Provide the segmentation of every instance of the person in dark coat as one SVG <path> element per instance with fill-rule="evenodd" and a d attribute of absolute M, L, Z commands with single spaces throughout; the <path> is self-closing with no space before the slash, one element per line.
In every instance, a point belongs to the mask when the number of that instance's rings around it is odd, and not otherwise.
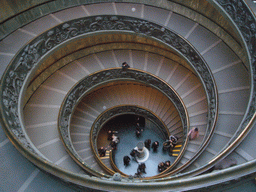
<path fill-rule="evenodd" d="M 170 143 L 172 148 L 174 148 L 177 143 L 178 139 L 178 137 L 171 135 L 169 139 Z"/>
<path fill-rule="evenodd" d="M 135 120 L 135 123 L 141 127 L 144 128 L 145 126 L 145 118 L 140 116 L 137 116 Z"/>
<path fill-rule="evenodd" d="M 146 139 L 144 143 L 145 147 L 149 150 L 150 150 L 151 140 L 152 139 Z"/>
<path fill-rule="evenodd" d="M 104 157 L 106 153 L 106 149 L 104 147 L 100 147 L 98 150 L 98 152 L 100 156 L 100 157 Z"/>
<path fill-rule="evenodd" d="M 171 135 L 169 139 L 170 144 L 169 153 L 171 155 L 173 150 L 177 143 L 178 139 L 178 137 Z"/>
<path fill-rule="evenodd" d="M 158 165 L 158 171 L 161 172 L 165 170 L 165 166 L 164 162 L 160 162 Z"/>
<path fill-rule="evenodd" d="M 133 149 L 130 154 L 134 161 L 135 160 L 137 163 L 138 161 L 137 160 L 138 154 L 139 152 L 137 150 Z"/>
<path fill-rule="evenodd" d="M 137 137 L 140 137 L 142 132 L 143 132 L 143 128 L 140 127 L 139 123 L 137 123 L 136 126 L 136 131 L 135 132 Z"/>
<path fill-rule="evenodd" d="M 137 171 L 134 176 L 134 178 L 141 178 L 142 176 L 141 177 L 142 173 L 138 168 Z"/>
<path fill-rule="evenodd" d="M 136 129 L 142 132 L 144 131 L 143 127 L 138 123 L 136 125 Z"/>
<path fill-rule="evenodd" d="M 136 135 L 136 137 L 140 137 L 141 136 L 141 132 L 140 131 L 136 129 L 135 133 Z"/>
<path fill-rule="evenodd" d="M 137 173 L 138 172 L 139 172 L 146 173 L 145 169 L 146 167 L 145 163 L 142 163 L 138 165 Z M 140 171 L 138 171 L 138 170 L 139 170 Z"/>
<path fill-rule="evenodd" d="M 124 156 L 123 159 L 124 165 L 127 166 L 129 165 L 130 161 L 130 157 L 128 156 Z"/>
<path fill-rule="evenodd" d="M 108 140 L 112 140 L 112 137 L 113 133 L 110 129 L 108 132 Z"/>
<path fill-rule="evenodd" d="M 166 170 L 169 166 L 170 168 L 171 163 L 168 159 L 166 162 L 165 160 L 164 167 Z"/>
<path fill-rule="evenodd" d="M 110 145 L 114 151 L 115 150 L 117 149 L 117 143 L 115 141 L 111 141 L 110 144 Z"/>
<path fill-rule="evenodd" d="M 156 152 L 158 147 L 159 147 L 159 143 L 160 142 L 156 141 L 152 143 L 152 147 L 154 152 Z"/>
<path fill-rule="evenodd" d="M 129 68 L 130 66 L 125 62 L 123 62 L 122 65 L 122 69 L 124 70 Z"/>

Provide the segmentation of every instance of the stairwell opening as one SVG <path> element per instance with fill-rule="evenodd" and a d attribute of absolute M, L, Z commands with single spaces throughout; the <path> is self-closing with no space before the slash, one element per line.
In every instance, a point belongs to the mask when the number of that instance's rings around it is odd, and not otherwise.
<path fill-rule="evenodd" d="M 116 166 L 122 173 L 135 177 L 151 177 L 159 174 L 158 165 L 161 161 L 162 162 L 170 161 L 171 163 L 175 161 L 176 157 L 170 155 L 168 151 L 163 150 L 163 143 L 167 140 L 169 136 L 165 130 L 155 123 L 144 117 L 132 114 L 124 114 L 115 117 L 106 122 L 100 131 L 98 135 L 97 144 L 98 149 L 103 146 L 107 149 L 107 155 L 109 155 L 109 151 L 112 150 L 113 160 Z M 148 151 L 141 159 L 137 158 L 135 159 L 129 154 L 134 148 L 137 149 L 137 143 L 144 143 L 147 139 L 151 140 L 150 148 L 146 148 L 145 150 Z M 111 138 L 109 138 L 109 130 L 116 138 L 117 136 L 119 140 L 116 149 L 111 148 Z M 146 166 L 145 172 L 137 175 L 138 170 L 138 166 L 144 162 Z M 159 147 L 155 152 L 153 149 L 151 144 L 155 141 L 159 141 Z M 127 166 L 124 165 L 123 156 L 128 156 L 131 160 Z M 138 124 L 141 134 L 137 136 L 136 132 L 138 129 Z M 108 157 L 104 157 L 100 157 L 103 159 Z"/>

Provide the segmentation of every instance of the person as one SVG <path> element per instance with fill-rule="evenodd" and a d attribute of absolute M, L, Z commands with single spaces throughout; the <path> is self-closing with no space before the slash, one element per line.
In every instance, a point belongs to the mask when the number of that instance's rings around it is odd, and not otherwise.
<path fill-rule="evenodd" d="M 140 137 L 141 136 L 141 132 L 140 131 L 136 129 L 135 134 L 136 132 L 136 137 Z"/>
<path fill-rule="evenodd" d="M 165 165 L 164 162 L 160 162 L 158 165 L 158 171 L 161 172 L 165 170 L 165 166 L 164 168 Z"/>
<path fill-rule="evenodd" d="M 178 137 L 171 135 L 169 138 L 169 140 L 171 144 L 172 147 L 175 147 L 176 143 L 177 145 Z"/>
<path fill-rule="evenodd" d="M 137 123 L 136 124 L 136 129 L 140 130 L 142 132 L 143 131 L 143 127 L 141 126 L 139 122 Z"/>
<path fill-rule="evenodd" d="M 106 149 L 104 147 L 100 147 L 98 150 L 98 152 L 100 156 L 100 157 L 104 157 L 106 153 Z"/>
<path fill-rule="evenodd" d="M 130 66 L 125 62 L 123 62 L 122 65 L 122 69 L 124 70 L 129 68 Z"/>
<path fill-rule="evenodd" d="M 111 141 L 110 144 L 110 145 L 112 148 L 112 150 L 116 150 L 117 148 L 117 143 L 115 141 Z"/>
<path fill-rule="evenodd" d="M 152 139 L 146 139 L 144 142 L 145 147 L 149 150 L 150 150 L 151 140 Z"/>
<path fill-rule="evenodd" d="M 223 159 L 215 165 L 214 170 L 220 170 L 225 169 L 229 167 L 237 165 L 237 160 L 235 158 L 229 157 L 227 157 Z"/>
<path fill-rule="evenodd" d="M 139 152 L 137 150 L 133 149 L 130 154 L 134 161 L 135 160 L 137 162 L 138 162 L 137 159 Z"/>
<path fill-rule="evenodd" d="M 156 152 L 158 147 L 159 147 L 159 143 L 160 142 L 156 141 L 152 143 L 152 147 L 154 152 Z"/>
<path fill-rule="evenodd" d="M 171 156 L 174 147 L 176 146 L 178 139 L 178 137 L 171 135 L 169 138 L 169 147 L 170 145 L 169 149 L 169 153 Z"/>
<path fill-rule="evenodd" d="M 112 136 L 112 141 L 115 142 L 117 143 L 115 144 L 119 143 L 119 137 L 114 134 Z"/>
<path fill-rule="evenodd" d="M 146 167 L 145 163 L 142 163 L 138 165 L 137 172 L 146 173 L 145 169 Z"/>
<path fill-rule="evenodd" d="M 124 156 L 123 159 L 124 165 L 127 166 L 129 165 L 130 161 L 130 157 L 128 156 Z"/>
<path fill-rule="evenodd" d="M 196 127 L 192 129 L 191 129 L 188 134 L 189 139 L 192 140 L 193 140 L 199 137 L 199 131 L 197 127 Z"/>
<path fill-rule="evenodd" d="M 143 117 L 137 116 L 135 120 L 136 125 L 141 127 L 145 127 L 145 118 Z"/>
<path fill-rule="evenodd" d="M 143 132 L 143 128 L 141 128 L 138 122 L 136 125 L 136 131 L 135 132 L 137 137 L 140 137 L 141 135 L 142 130 Z"/>
<path fill-rule="evenodd" d="M 112 140 L 112 137 L 113 133 L 110 129 L 108 132 L 108 139 L 106 140 L 110 140 L 108 141 Z"/>
<path fill-rule="evenodd" d="M 169 166 L 170 167 L 171 162 L 168 160 L 166 162 L 165 160 L 164 167 L 166 170 Z"/>
<path fill-rule="evenodd" d="M 134 176 L 134 178 L 141 178 L 142 176 L 141 175 L 142 173 L 138 168 L 137 171 Z"/>

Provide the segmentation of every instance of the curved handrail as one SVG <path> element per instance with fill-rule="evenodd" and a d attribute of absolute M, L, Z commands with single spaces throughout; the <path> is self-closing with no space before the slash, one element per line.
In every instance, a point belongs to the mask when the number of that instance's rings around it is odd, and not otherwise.
<path fill-rule="evenodd" d="M 44 1 L 37 2 L 33 2 L 33 5 L 32 3 L 27 5 L 28 7 L 25 8 L 21 10 L 16 9 L 12 10 L 13 12 L 11 12 L 9 17 L 5 17 L 3 20 L 1 17 L 0 24 L 2 24 L 7 21 L 13 19 L 13 18 L 22 14 L 25 12 L 32 10 L 43 5 L 47 4 L 51 2 L 51 0 L 42 0 Z M 12 14 L 15 11 L 19 11 L 17 12 L 16 13 L 12 15 Z M 0 8 L 5 8 L 4 6 Z"/>
<path fill-rule="evenodd" d="M 139 106 L 127 105 L 119 105 L 121 106 L 116 106 L 111 108 L 99 115 L 95 121 L 94 122 L 91 129 L 90 135 L 90 139 L 91 147 L 95 156 L 95 157 L 104 170 L 108 171 L 110 173 L 113 173 L 112 171 L 110 172 L 108 170 L 108 169 L 100 159 L 98 155 L 96 155 L 97 153 L 97 136 L 104 125 L 107 122 L 111 119 L 117 116 L 125 114 L 132 114 L 142 116 L 144 117 L 155 124 L 159 129 L 161 132 L 163 128 L 166 136 L 167 136 L 169 132 L 168 128 L 166 126 L 162 120 L 154 113 L 153 112 Z M 111 164 L 114 170 L 118 172 L 123 176 L 128 177 L 128 175 L 120 171 L 116 166 L 113 160 L 113 158 Z"/>
<path fill-rule="evenodd" d="M 142 83 L 155 88 L 167 96 L 169 100 L 171 100 L 180 115 L 181 121 L 182 119 L 184 138 L 185 138 L 187 134 L 188 120 L 188 114 L 185 105 L 180 98 L 173 88 L 168 85 L 160 79 L 154 76 L 139 70 L 132 69 L 126 70 L 119 69 L 113 68 L 114 69 L 103 70 L 90 75 L 81 80 L 75 85 L 73 87 L 66 96 L 61 106 L 59 114 L 58 123 L 58 127 L 61 138 L 65 147 L 68 151 L 72 158 L 83 168 L 88 169 L 88 166 L 77 153 L 73 146 L 71 142 L 70 131 L 70 121 L 76 107 L 83 97 L 97 87 L 101 86 L 110 82 L 119 81 L 134 81 Z M 91 133 L 94 137 L 98 134 L 94 134 L 95 129 L 91 129 Z M 94 153 L 97 154 L 95 150 L 98 146 L 93 146 Z M 102 164 L 100 160 L 98 158 L 98 163 Z M 112 174 L 114 172 L 108 171 Z M 95 173 L 100 174 L 99 171 Z M 96 138 L 92 139 L 96 141 Z"/>
<path fill-rule="evenodd" d="M 250 167 L 253 163 L 254 163 L 253 167 L 252 168 L 256 167 L 255 166 L 255 161 L 251 162 L 250 161 Z M 249 166 L 247 167 L 246 167 L 246 170 L 249 172 L 249 169 L 247 169 L 249 167 Z M 218 179 L 216 176 L 214 179 Z M 239 169 L 242 171 L 243 171 L 243 169 Z M 247 173 L 248 172 L 244 173 L 247 174 Z M 220 177 L 219 174 L 218 177 Z M 255 60 L 254 59 L 254 61 L 255 61 Z M 254 118 L 254 117 L 253 116 L 253 118 Z M 247 163 L 247 165 L 248 165 L 248 164 Z M 229 171 L 229 173 L 230 173 L 230 172 Z"/>
<path fill-rule="evenodd" d="M 119 173 L 123 176 L 125 177 L 129 177 L 130 176 L 120 171 L 116 165 L 114 160 L 113 157 L 113 151 L 111 150 L 109 154 L 110 159 L 110 163 L 112 167 L 115 171 Z"/>
<path fill-rule="evenodd" d="M 138 43 L 135 39 L 136 34 L 129 33 L 125 32 L 108 32 L 104 33 L 98 33 L 93 35 L 94 41 L 87 43 L 91 37 L 90 35 L 86 35 L 75 40 L 71 43 L 74 44 L 81 43 L 78 47 L 74 47 L 71 51 L 66 49 L 66 45 L 61 45 L 60 47 L 62 55 L 58 53 L 52 53 L 51 56 L 46 58 L 38 63 L 44 65 L 44 69 L 40 68 L 41 74 L 34 74 L 33 79 L 30 83 L 26 91 L 26 96 L 24 101 L 24 105 L 26 104 L 33 94 L 39 87 L 42 83 L 46 81 L 51 75 L 65 66 L 72 63 L 75 59 L 76 61 L 92 54 L 95 54 L 107 51 L 118 50 L 129 50 L 142 51 L 155 54 L 168 59 L 172 61 L 176 64 L 179 64 L 187 69 L 192 71 L 192 69 L 187 67 L 187 61 L 179 57 L 168 47 L 162 43 L 158 42 L 156 47 L 154 39 L 149 41 L 147 37 L 140 37 L 140 41 Z M 125 46 L 119 38 L 120 33 L 121 36 L 132 40 L 126 40 Z M 52 61 L 51 57 L 55 57 L 57 61 Z M 72 56 L 72 60 L 68 59 Z M 47 66 L 44 64 L 47 63 Z"/>
<path fill-rule="evenodd" d="M 178 156 L 175 160 L 171 165 L 171 166 L 167 168 L 167 169 L 160 173 L 156 176 L 153 178 L 150 179 L 160 179 L 174 174 L 175 173 L 179 172 L 181 169 L 180 167 L 176 168 L 175 167 L 182 157 L 185 151 L 189 141 L 189 137 L 186 137 L 185 143 L 184 141 L 182 147 L 182 148 Z M 180 155 L 181 153 L 182 155 Z M 148 179 L 147 177 L 146 179 Z"/>
<path fill-rule="evenodd" d="M 48 14 L 52 14 L 56 12 L 60 11 L 59 6 L 52 6 L 53 1 L 44 0 L 44 2 L 36 3 L 32 6 L 7 18 L 3 20 L 1 24 L 5 26 L 5 30 L 3 35 L 1 39 L 9 35 L 15 29 L 21 28 L 22 27 L 28 23 L 45 16 Z M 214 33 L 219 36 L 225 34 L 229 34 L 229 32 L 224 30 L 219 31 L 215 32 L 215 27 L 210 27 L 212 26 L 216 26 L 223 25 L 223 20 L 220 20 L 220 18 L 217 20 L 212 21 L 212 19 L 205 21 L 208 18 L 204 16 L 201 16 L 205 14 L 203 14 L 195 12 L 191 15 L 194 18 L 188 17 L 193 20 L 194 19 L 199 23 L 207 28 Z M 172 1 L 168 2 L 171 4 L 168 7 L 165 2 L 160 3 L 152 1 L 146 2 L 142 0 L 133 0 L 128 3 L 144 4 L 148 6 L 158 7 L 164 9 L 170 10 L 174 12 L 177 12 L 177 14 L 182 14 L 184 11 L 182 7 L 180 10 L 179 5 L 174 5 Z M 90 4 L 90 2 L 77 2 L 73 4 L 69 2 L 61 5 L 62 9 L 67 9 L 72 7 Z M 14 26 L 12 20 L 18 20 L 20 21 L 19 17 L 23 14 L 30 15 L 30 17 L 25 20 L 22 20 L 22 22 L 18 22 L 14 23 L 18 26 Z M 37 12 L 38 9 L 44 9 L 45 4 L 46 5 L 52 8 L 50 9 L 52 10 L 47 10 L 47 12 L 42 12 L 38 15 L 39 14 L 34 14 L 32 13 Z M 103 0 L 99 3 L 108 3 L 112 1 L 107 0 Z M 237 47 L 239 46 L 232 43 L 228 45 L 233 48 L 233 46 Z M 12 25 L 11 29 L 13 30 L 8 31 L 8 25 Z M 228 40 L 226 42 L 230 41 L 230 38 L 227 37 Z M 213 10 L 209 11 L 213 13 Z M 198 13 L 198 16 L 194 16 L 197 15 Z"/>
<path fill-rule="evenodd" d="M 93 148 L 97 149 L 97 138 L 100 131 L 105 124 L 113 118 L 122 115 L 129 114 L 141 116 L 150 121 L 154 123 L 163 134 L 167 137 L 169 135 L 169 131 L 167 127 L 161 119 L 155 113 L 150 110 L 140 106 L 136 105 L 132 105 L 122 104 L 124 105 L 120 105 L 112 107 L 101 113 L 94 122 L 91 129 L 91 135 Z"/>
<path fill-rule="evenodd" d="M 152 119 L 152 115 L 155 116 L 156 116 L 153 112 L 146 110 L 148 111 L 145 116 L 145 114 L 143 114 L 146 109 L 140 110 L 141 107 L 133 106 L 139 109 L 134 111 L 128 108 L 128 112 L 124 110 L 124 111 L 118 108 L 122 107 L 121 108 L 125 107 L 126 109 L 126 105 L 122 106 L 119 106 L 111 108 L 107 112 L 111 114 L 111 118 L 118 115 L 123 114 L 133 114 L 143 116 L 147 118 L 148 118 L 148 114 L 152 113 L 151 114 L 149 120 L 156 122 L 154 121 L 156 120 Z M 188 138 L 187 136 L 185 142 L 183 141 L 182 149 L 179 154 L 178 156 L 172 164 L 165 170 L 157 175 L 144 178 L 145 177 L 139 179 L 143 180 L 147 180 L 151 179 L 162 178 L 164 174 L 175 167 L 175 166 L 179 161 L 181 159 L 188 142 Z M 122 176 L 126 177 L 130 177 L 130 176 L 121 172 L 115 164 L 113 158 L 113 151 L 111 150 L 109 155 L 110 157 L 111 166 L 112 166 L 115 171 L 120 173 Z M 91 145 L 94 152 L 95 155 L 96 153 L 96 143 L 93 144 L 92 135 L 90 138 Z M 169 132 L 166 126 L 161 120 L 159 117 L 155 117 L 158 119 L 159 119 L 162 125 L 159 127 L 164 127 L 166 132 Z M 101 128 L 104 123 L 110 119 L 108 118 L 104 118 L 105 120 L 97 125 Z M 96 134 L 100 131 L 98 128 L 97 132 L 94 132 L 93 129 L 95 128 L 92 128 L 91 131 L 91 136 L 93 133 Z M 98 156 L 96 156 L 98 162 L 102 165 L 104 163 L 98 161 L 100 161 L 100 160 Z M 99 116 L 98 117 L 97 119 L 100 119 L 104 114 L 103 114 Z M 118 112 L 117 113 L 113 112 L 112 113 L 112 109 L 116 109 L 114 110 Z M 99 120 L 95 120 L 94 124 L 97 124 L 97 121 L 99 121 Z M 103 169 L 105 170 L 106 168 L 107 167 L 103 165 Z"/>
<path fill-rule="evenodd" d="M 57 176 L 61 175 L 65 175 L 65 179 L 73 182 L 69 183 L 75 187 L 77 186 L 91 187 L 104 190 L 104 189 L 108 188 L 108 190 L 121 190 L 125 189 L 131 191 L 143 191 L 148 190 L 149 192 L 148 185 L 143 184 L 143 181 L 138 183 L 131 180 L 126 180 L 122 179 L 121 182 L 115 182 L 111 179 L 101 180 L 95 177 L 91 177 L 87 175 L 76 174 L 56 166 L 48 161 L 45 161 L 41 158 L 37 157 L 32 153 L 30 151 L 26 151 L 24 156 L 34 163 L 36 163 L 38 167 L 44 167 L 44 170 L 53 175 Z M 181 183 L 180 180 L 175 181 L 163 182 L 158 182 L 153 180 L 150 184 L 151 191 L 157 191 L 184 190 L 184 186 L 186 186 L 186 189 L 195 189 L 199 187 L 208 186 L 212 184 L 221 183 L 225 182 L 230 180 L 230 175 L 236 175 L 238 178 L 246 175 L 251 174 L 256 172 L 256 160 L 253 160 L 244 164 L 229 168 L 224 171 L 223 170 L 214 172 L 207 175 L 205 175 L 183 179 Z M 11 137 L 15 137 L 7 131 L 6 133 L 9 139 L 13 141 L 13 143 L 21 153 L 24 153 L 23 149 L 16 139 Z M 239 173 L 239 176 L 236 174 Z"/>
<path fill-rule="evenodd" d="M 255 75 L 256 71 L 256 46 L 252 44 L 255 43 L 255 38 L 256 18 L 247 6 L 241 2 L 237 4 L 237 3 L 229 1 L 218 0 L 219 5 L 213 4 L 218 7 L 221 11 L 225 12 L 226 9 L 231 21 L 236 25 L 239 30 L 241 34 L 240 34 L 244 39 L 244 45 L 247 50 L 249 61 L 249 65 L 251 69 L 251 94 L 249 104 L 246 111 L 244 116 L 236 132 L 230 140 L 222 150 L 207 164 L 199 168 L 187 173 L 181 174 L 178 176 L 180 177 L 197 175 L 206 171 L 219 161 L 224 158 L 232 152 L 242 142 L 253 127 L 253 124 L 256 119 L 256 89 L 255 91 L 256 81 Z M 241 22 L 242 18 L 246 18 L 246 21 Z M 255 164 L 255 170 L 256 168 L 256 162 Z"/>
<path fill-rule="evenodd" d="M 256 78 L 253 78 L 256 71 L 256 47 L 249 44 L 254 42 L 253 39 L 255 39 L 255 33 L 256 19 L 254 15 L 253 15 L 245 4 L 236 5 L 236 3 L 219 0 L 219 8 L 223 6 L 222 12 L 227 8 L 231 17 L 234 18 L 236 25 L 238 22 L 238 29 L 245 32 L 240 34 L 245 38 L 244 43 L 246 48 L 247 46 L 249 56 L 248 56 L 251 60 L 249 65 L 251 69 L 251 84 L 252 82 L 250 101 L 243 119 L 236 132 L 230 140 L 222 150 L 207 164 L 203 166 L 192 171 L 177 175 L 175 178 L 166 178 L 166 180 L 175 180 L 186 177 L 193 176 L 197 175 L 206 171 L 219 161 L 224 158 L 228 155 L 240 144 L 250 131 L 254 122 L 256 118 L 256 96 L 254 88 L 256 83 Z M 241 22 L 240 18 L 248 18 L 247 22 Z M 230 12 L 230 6 L 233 8 L 238 6 L 238 9 L 233 9 Z M 238 15 L 234 12 L 234 11 L 238 11 Z M 255 164 L 254 171 L 256 168 L 256 161 Z M 236 175 L 239 175 L 238 171 Z M 235 166 L 233 169 L 235 170 Z M 246 25 L 246 27 L 243 26 Z M 239 170 L 239 165 L 238 168 Z"/>
<path fill-rule="evenodd" d="M 43 34 L 39 37 L 31 41 L 28 46 L 21 50 L 19 53 L 14 59 L 3 77 L 1 93 L 1 114 L 4 124 L 8 131 L 12 132 L 15 139 L 22 141 L 23 146 L 31 146 L 24 131 L 24 126 L 22 122 L 20 122 L 20 113 L 18 107 L 18 102 L 20 99 L 20 93 L 22 96 L 22 90 L 27 84 L 26 80 L 34 69 L 37 62 L 55 46 L 57 46 L 67 40 L 66 38 L 60 39 L 55 39 L 53 35 L 55 33 L 55 29 L 60 29 L 65 34 L 67 38 L 72 38 L 80 34 L 78 30 L 71 26 L 72 21 L 56 27 L 48 32 Z M 101 28 L 100 23 L 107 21 L 115 25 L 103 25 L 106 27 L 111 27 L 111 30 L 129 30 L 127 29 L 121 27 L 124 25 L 119 25 L 117 19 L 125 19 L 124 24 L 132 31 L 144 35 L 162 40 L 165 43 L 177 50 L 190 62 L 200 75 L 209 95 L 209 100 L 215 95 L 214 84 L 208 68 L 204 64 L 204 62 L 198 54 L 186 41 L 167 29 L 165 29 L 160 26 L 143 20 L 125 17 L 109 16 L 104 16 L 104 20 L 100 17 L 91 17 L 86 21 L 93 22 L 89 30 L 108 30 L 105 28 Z M 38 155 L 34 151 L 32 147 L 25 148 L 23 147 L 23 150 L 28 150 L 32 151 L 34 155 Z M 210 114 L 217 115 L 213 109 Z M 216 105 L 216 99 L 213 99 Z M 24 60 L 25 57 L 30 59 Z M 213 116 L 208 117 L 212 118 Z"/>

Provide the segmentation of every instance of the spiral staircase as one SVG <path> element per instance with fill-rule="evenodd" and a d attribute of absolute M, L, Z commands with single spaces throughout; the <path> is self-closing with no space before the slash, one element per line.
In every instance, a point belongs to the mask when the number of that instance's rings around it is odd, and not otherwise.
<path fill-rule="evenodd" d="M 0 136 L 1 178 L 0 191 L 181 191 L 197 190 L 208 191 L 235 191 L 241 189 L 248 191 L 255 191 L 256 153 L 254 149 L 255 137 L 255 96 L 256 30 L 255 8 L 252 2 L 215 0 L 187 1 L 180 0 L 146 1 L 77 1 L 61 0 L 52 1 L 44 0 L 31 2 L 1 2 L 0 54 L 1 68 L 1 123 Z M 111 159 L 101 160 L 97 154 L 96 146 L 98 130 L 97 126 L 108 114 L 129 113 L 134 110 L 133 114 L 140 112 L 144 115 L 152 114 L 161 123 L 168 133 L 178 136 L 182 148 L 175 162 L 170 169 L 153 177 L 138 179 L 122 175 L 111 163 Z M 220 170 L 208 171 L 224 158 L 236 159 L 237 165 Z M 188 140 L 187 133 L 193 127 L 199 127 L 200 136 L 194 140 Z M 123 70 L 120 65 L 125 61 L 130 65 L 129 69 Z"/>

